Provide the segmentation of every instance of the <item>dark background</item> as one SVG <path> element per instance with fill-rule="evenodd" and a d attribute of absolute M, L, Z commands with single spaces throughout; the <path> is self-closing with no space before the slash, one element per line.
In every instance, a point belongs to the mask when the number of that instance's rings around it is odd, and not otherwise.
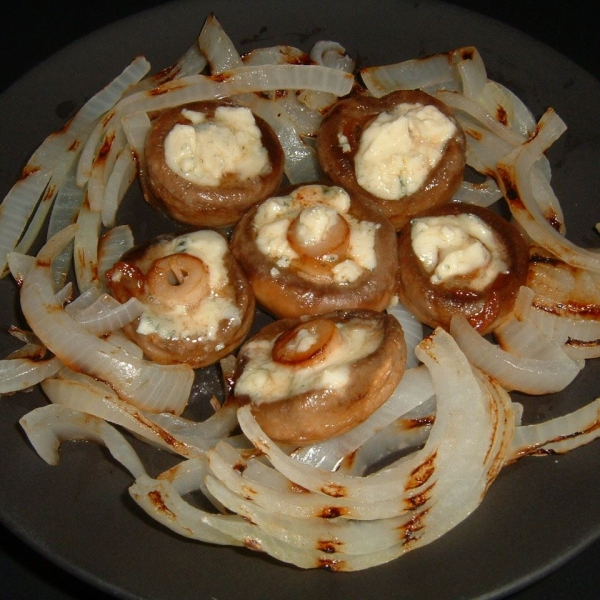
<path fill-rule="evenodd" d="M 62 0 L 42 1 L 24 0 L 11 6 L 10 11 L 3 14 L 3 25 L 0 37 L 2 64 L 0 71 L 0 92 L 31 68 L 71 42 L 118 19 L 166 2 L 158 0 L 123 0 L 119 2 Z M 480 13 L 505 23 L 535 38 L 569 58 L 594 76 L 600 78 L 599 44 L 600 22 L 595 5 L 591 3 L 523 1 L 503 0 L 484 3 L 473 0 L 456 0 L 451 3 Z M 0 527 L 3 536 L 0 542 L 0 597 L 15 600 L 42 598 L 46 600 L 70 600 L 78 598 L 96 600 L 109 598 L 67 574 L 34 552 L 10 533 Z M 600 597 L 600 543 L 599 541 L 558 571 L 512 597 L 512 600 L 596 600 Z M 251 2 L 245 4 L 251 11 Z"/>

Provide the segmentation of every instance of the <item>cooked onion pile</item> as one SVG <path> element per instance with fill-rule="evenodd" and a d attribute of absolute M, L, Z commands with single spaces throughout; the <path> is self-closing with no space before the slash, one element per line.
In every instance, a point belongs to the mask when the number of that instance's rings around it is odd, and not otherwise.
<path fill-rule="evenodd" d="M 593 399 L 574 412 L 540 424 L 522 425 L 523 407 L 508 394 L 513 391 L 535 396 L 564 390 L 600 351 L 600 253 L 578 247 L 565 237 L 560 206 L 550 182 L 550 165 L 544 153 L 567 127 L 551 108 L 538 121 L 512 92 L 489 78 L 477 49 L 463 48 L 422 59 L 354 70 L 354 62 L 335 41 L 317 42 L 308 54 L 287 46 L 262 47 L 242 57 L 212 14 L 187 53 L 173 66 L 153 75 L 145 58 L 137 57 L 122 73 L 88 101 L 61 131 L 49 136 L 29 160 L 21 177 L 4 199 L 0 219 L 0 268 L 19 282 L 21 308 L 28 324 L 10 330 L 24 345 L 1 362 L 0 392 L 7 395 L 39 384 L 50 402 L 23 416 L 20 422 L 40 457 L 54 466 L 63 439 L 100 440 L 133 476 L 130 494 L 142 510 L 180 535 L 209 543 L 244 546 L 300 567 L 348 571 L 379 565 L 439 538 L 477 509 L 502 467 L 524 456 L 567 452 L 598 437 L 600 399 Z M 275 130 L 283 150 L 287 185 L 324 180 L 313 143 L 324 116 L 337 100 L 355 94 L 379 98 L 397 90 L 423 90 L 450 108 L 465 133 L 467 172 L 452 201 L 496 207 L 502 203 L 532 246 L 528 282 L 520 288 L 516 303 L 491 336 L 484 337 L 459 313 L 446 328 L 427 329 L 398 303 L 386 308 L 402 325 L 406 347 L 405 372 L 388 400 L 352 429 L 310 445 L 297 446 L 274 441 L 262 430 L 250 404 L 229 401 L 235 355 L 222 359 L 224 403 L 208 397 L 215 414 L 196 422 L 186 414 L 196 371 L 189 365 L 151 362 L 122 329 L 139 318 L 143 308 L 135 297 L 122 304 L 111 296 L 105 274 L 125 251 L 148 240 L 134 240 L 129 225 L 119 222 L 119 206 L 144 165 L 145 140 L 154 115 L 173 106 L 226 98 L 249 108 Z M 150 476 L 128 440 L 129 433 L 179 458 L 177 465 L 156 477 Z M 213 507 L 200 507 L 190 497 L 199 490 Z M 35 256 L 29 251 L 40 236 L 46 241 Z"/>

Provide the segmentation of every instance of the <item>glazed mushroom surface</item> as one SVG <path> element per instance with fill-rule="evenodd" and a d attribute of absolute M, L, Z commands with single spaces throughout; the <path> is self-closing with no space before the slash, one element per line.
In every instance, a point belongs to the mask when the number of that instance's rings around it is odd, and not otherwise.
<path fill-rule="evenodd" d="M 144 196 L 150 204 L 176 221 L 194 227 L 227 227 L 237 222 L 248 208 L 272 194 L 279 186 L 283 178 L 284 160 L 283 150 L 275 132 L 268 124 L 249 109 L 226 101 L 203 101 L 167 109 L 153 119 L 145 144 L 145 158 L 140 168 L 140 180 Z"/>
<path fill-rule="evenodd" d="M 370 200 L 379 206 L 390 219 L 398 230 L 413 216 L 427 209 L 450 201 L 463 179 L 466 160 L 466 143 L 464 134 L 451 109 L 439 100 L 420 90 L 400 90 L 379 98 L 358 95 L 339 101 L 324 119 L 317 137 L 317 152 L 319 161 L 325 173 L 334 183 L 344 186 L 351 194 Z"/>
<path fill-rule="evenodd" d="M 196 368 L 212 364 L 238 347 L 244 340 L 253 321 L 255 304 L 250 284 L 242 270 L 229 251 L 226 239 L 217 231 L 204 230 L 176 236 L 160 236 L 125 253 L 107 274 L 107 280 L 114 297 L 122 302 L 134 296 L 145 306 L 142 315 L 133 323 L 124 328 L 126 334 L 141 347 L 149 358 L 163 364 L 186 363 Z"/>
<path fill-rule="evenodd" d="M 309 184 L 293 187 L 251 209 L 235 227 L 231 242 L 231 250 L 250 278 L 257 302 L 270 313 L 279 318 L 321 313 L 344 308 L 360 308 L 383 310 L 390 302 L 394 289 L 397 259 L 395 230 L 387 218 L 376 207 L 353 198 L 342 187 L 317 184 Z"/>
<path fill-rule="evenodd" d="M 464 314 L 473 327 L 483 335 L 491 332 L 512 309 L 520 287 L 526 283 L 530 248 L 524 237 L 512 224 L 490 209 L 456 202 L 426 212 L 405 225 L 398 235 L 399 264 L 397 294 L 403 304 L 422 322 L 432 327 L 441 326 L 448 330 L 451 317 L 455 314 Z"/>
<path fill-rule="evenodd" d="M 307 317 L 277 320 L 264 327 L 240 348 L 233 378 L 234 399 L 241 403 L 250 403 L 255 417 L 263 429 L 271 438 L 287 444 L 304 445 L 323 440 L 343 433 L 362 422 L 388 398 L 402 377 L 406 359 L 406 346 L 402 329 L 396 318 L 386 313 L 364 310 L 348 310 Z"/>

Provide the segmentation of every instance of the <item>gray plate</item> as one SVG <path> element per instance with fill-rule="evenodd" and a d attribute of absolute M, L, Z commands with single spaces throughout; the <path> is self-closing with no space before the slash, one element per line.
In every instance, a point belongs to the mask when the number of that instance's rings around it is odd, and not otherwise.
<path fill-rule="evenodd" d="M 65 443 L 59 467 L 49 467 L 32 451 L 17 425 L 18 418 L 45 400 L 37 391 L 4 399 L 0 421 L 0 520 L 36 549 L 64 568 L 105 591 L 123 598 L 185 599 L 190 598 L 329 598 L 408 598 L 413 599 L 500 598 L 555 569 L 600 535 L 598 470 L 600 459 L 596 443 L 561 457 L 527 459 L 504 470 L 477 511 L 444 538 L 387 565 L 358 573 L 305 572 L 247 551 L 209 546 L 182 539 L 148 520 L 127 496 L 131 477 L 100 448 L 86 443 Z M 597 81 L 556 52 L 504 25 L 445 4 L 384 1 L 365 4 L 357 2 L 304 3 L 301 11 L 273 0 L 254 2 L 249 12 L 241 2 L 214 1 L 210 3 L 195 1 L 170 3 L 113 24 L 68 47 L 34 69 L 0 97 L 0 138 L 13 151 L 0 153 L 0 193 L 6 193 L 29 156 L 47 134 L 56 129 L 90 96 L 117 74 L 137 54 L 145 54 L 156 70 L 176 60 L 194 39 L 209 11 L 213 11 L 241 50 L 283 42 L 307 49 L 318 39 L 338 40 L 363 65 L 391 62 L 468 45 L 479 47 L 491 77 L 511 87 L 538 115 L 552 105 L 570 128 L 551 151 L 555 190 L 563 202 L 571 239 L 580 244 L 598 243 L 590 225 L 598 220 L 596 195 L 599 164 L 600 90 Z M 597 362 L 589 365 L 565 394 L 525 401 L 529 421 L 556 416 L 592 399 L 597 393 L 600 368 Z M 138 240 L 173 227 L 146 207 L 135 188 L 122 211 L 121 220 L 135 223 Z M 16 286 L 8 279 L 0 281 L 0 327 L 19 322 Z M 170 463 L 171 458 L 137 445 L 150 471 L 157 472 Z M 217 379 L 208 372 L 194 397 L 194 409 L 200 408 Z M 12 343 L 4 334 L 0 341 L 3 356 Z"/>

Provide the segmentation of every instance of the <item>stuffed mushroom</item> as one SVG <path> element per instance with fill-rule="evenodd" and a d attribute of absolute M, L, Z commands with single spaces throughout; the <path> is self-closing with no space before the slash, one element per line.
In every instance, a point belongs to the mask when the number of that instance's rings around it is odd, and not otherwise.
<path fill-rule="evenodd" d="M 398 230 L 415 214 L 450 201 L 463 179 L 466 162 L 466 143 L 465 136 L 451 109 L 442 102 L 421 90 L 400 90 L 379 98 L 365 95 L 358 95 L 339 101 L 328 114 L 321 125 L 317 138 L 317 154 L 322 169 L 333 182 L 344 187 L 353 195 L 373 202 L 381 208 Z"/>
<path fill-rule="evenodd" d="M 279 318 L 321 313 L 344 308 L 386 309 L 393 295 L 397 260 L 395 229 L 384 214 L 375 207 L 352 197 L 342 187 L 317 184 L 306 184 L 293 187 L 251 209 L 235 227 L 231 242 L 231 250 L 249 277 L 258 303 L 269 313 Z"/>
<path fill-rule="evenodd" d="M 240 348 L 233 376 L 233 400 L 241 404 L 250 403 L 254 417 L 268 436 L 280 442 L 293 445 L 308 445 L 344 433 L 362 422 L 388 399 L 402 377 L 406 360 L 406 347 L 403 331 L 397 319 L 388 313 L 365 310 L 343 310 L 320 315 L 278 320 L 264 327 Z"/>
<path fill-rule="evenodd" d="M 452 315 L 463 314 L 474 328 L 483 335 L 491 332 L 513 308 L 520 287 L 526 284 L 529 258 L 529 245 L 520 231 L 500 215 L 487 208 L 456 202 L 427 211 L 408 222 L 398 234 L 399 268 L 397 272 L 397 294 L 402 303 L 422 322 L 432 327 L 441 326 L 448 330 Z"/>
<path fill-rule="evenodd" d="M 203 101 L 167 109 L 154 118 L 145 142 L 145 158 L 140 167 L 140 180 L 144 196 L 148 203 L 177 222 L 195 227 L 227 227 L 237 222 L 248 208 L 269 196 L 280 186 L 284 171 L 284 153 L 275 132 L 268 124 L 249 109 L 226 101 Z"/>
<path fill-rule="evenodd" d="M 147 357 L 161 364 L 187 363 L 196 369 L 214 363 L 237 348 L 245 340 L 254 318 L 255 301 L 250 284 L 241 268 L 229 251 L 226 239 L 217 231 L 204 230 L 176 236 L 168 235 L 160 236 L 125 253 L 107 274 L 108 284 L 115 298 L 123 302 L 134 296 L 145 306 L 142 315 L 134 322 L 125 326 L 125 334 L 142 348 Z"/>

